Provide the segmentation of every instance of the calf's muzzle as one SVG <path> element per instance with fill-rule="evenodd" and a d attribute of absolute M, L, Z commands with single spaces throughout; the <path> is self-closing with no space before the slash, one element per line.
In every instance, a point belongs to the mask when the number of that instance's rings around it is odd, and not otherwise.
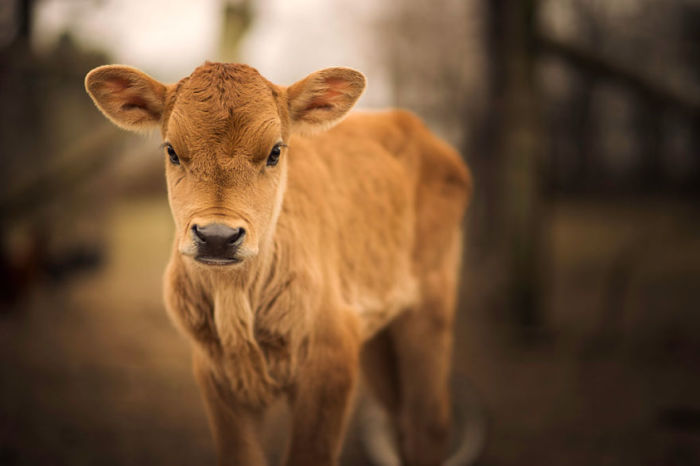
<path fill-rule="evenodd" d="M 195 224 L 191 226 L 192 233 L 192 237 L 197 249 L 195 259 L 202 263 L 212 265 L 225 265 L 239 262 L 243 259 L 237 257 L 238 248 L 242 243 L 246 233 L 245 228 L 232 228 L 226 225 L 219 223 L 212 223 L 202 226 Z"/>

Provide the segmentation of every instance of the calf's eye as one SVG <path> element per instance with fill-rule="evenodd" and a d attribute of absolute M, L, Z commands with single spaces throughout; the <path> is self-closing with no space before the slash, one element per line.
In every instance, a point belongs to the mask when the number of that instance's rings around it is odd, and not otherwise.
<path fill-rule="evenodd" d="M 179 165 L 180 164 L 180 160 L 172 146 L 168 144 L 167 146 L 166 144 L 166 148 L 169 158 L 170 162 L 175 165 Z"/>
<path fill-rule="evenodd" d="M 269 155 L 266 164 L 268 166 L 276 166 L 279 161 L 279 156 L 280 158 L 282 144 L 276 144 Z"/>

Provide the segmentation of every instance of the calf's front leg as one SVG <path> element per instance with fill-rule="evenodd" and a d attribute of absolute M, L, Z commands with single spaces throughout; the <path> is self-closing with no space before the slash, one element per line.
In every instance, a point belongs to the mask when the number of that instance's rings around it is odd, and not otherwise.
<path fill-rule="evenodd" d="M 266 466 L 266 458 L 258 439 L 263 416 L 262 410 L 238 403 L 230 396 L 226 396 L 228 388 L 219 381 L 209 365 L 209 360 L 203 355 L 195 351 L 194 360 L 194 373 L 201 390 L 204 399 L 211 428 L 217 449 L 219 466 Z"/>
<path fill-rule="evenodd" d="M 326 336 L 323 341 L 310 348 L 308 356 L 303 362 L 296 382 L 290 394 L 292 410 L 292 429 L 291 442 L 286 465 L 291 466 L 331 466 L 337 464 L 346 427 L 349 409 L 358 371 L 359 343 L 352 337 L 340 338 L 334 342 Z"/>

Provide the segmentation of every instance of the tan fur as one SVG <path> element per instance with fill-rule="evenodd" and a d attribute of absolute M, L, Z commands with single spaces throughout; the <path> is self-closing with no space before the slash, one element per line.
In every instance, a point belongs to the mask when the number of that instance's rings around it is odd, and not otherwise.
<path fill-rule="evenodd" d="M 332 128 L 345 115 L 365 88 L 362 74 L 346 68 L 323 69 L 288 88 L 273 85 L 247 65 L 207 63 L 176 84 L 166 86 L 130 67 L 105 66 L 88 73 L 85 86 L 99 108 L 117 125 L 134 130 L 160 125 L 163 137 L 180 156 L 180 166 L 165 161 L 170 203 L 177 230 L 173 253 L 165 275 L 165 303 L 174 321 L 193 342 L 196 374 L 205 397 L 222 464 L 256 465 L 265 463 L 256 433 L 264 408 L 277 396 L 286 395 L 292 405 L 293 429 L 287 463 L 291 465 L 336 465 L 350 402 L 362 360 L 367 377 L 392 412 L 401 434 L 401 453 L 406 464 L 438 464 L 444 458 L 449 420 L 449 396 L 447 385 L 461 241 L 460 223 L 472 188 L 469 172 L 455 151 L 432 135 L 416 117 L 406 111 L 354 114 Z M 192 260 L 191 224 L 217 221 L 249 232 L 240 250 L 244 262 L 229 266 L 204 265 Z M 286 143 L 278 166 L 266 166 L 267 157 L 276 142 Z"/>

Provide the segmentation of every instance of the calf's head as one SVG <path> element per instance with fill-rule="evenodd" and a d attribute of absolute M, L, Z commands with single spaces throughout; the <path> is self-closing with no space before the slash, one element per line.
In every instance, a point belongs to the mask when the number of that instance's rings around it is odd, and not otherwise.
<path fill-rule="evenodd" d="M 361 73 L 347 68 L 330 68 L 319 71 L 288 87 L 278 86 L 266 80 L 254 68 L 237 64 L 206 63 L 176 84 L 163 84 L 134 68 L 118 65 L 100 66 L 86 75 L 86 89 L 99 109 L 116 125 L 133 132 L 161 128 L 169 200 L 176 227 L 176 244 L 180 253 L 206 265 L 225 265 L 236 264 L 256 255 L 262 245 L 271 238 L 280 212 L 286 184 L 288 143 L 291 133 L 309 134 L 328 128 L 340 120 L 353 105 L 364 89 L 365 79 Z"/>

